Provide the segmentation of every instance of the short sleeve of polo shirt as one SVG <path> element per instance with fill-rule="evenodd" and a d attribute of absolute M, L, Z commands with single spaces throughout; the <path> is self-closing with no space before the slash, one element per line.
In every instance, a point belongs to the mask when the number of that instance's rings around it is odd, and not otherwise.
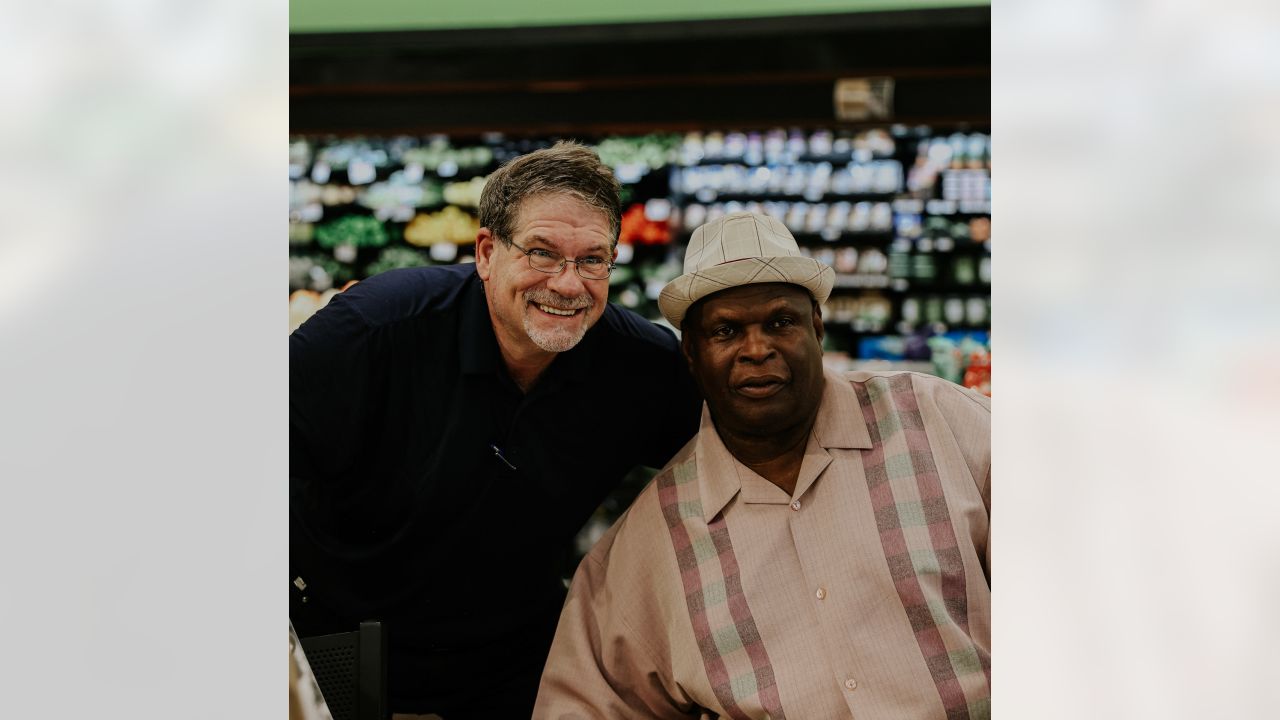
<path fill-rule="evenodd" d="M 290 475 L 304 483 L 327 483 L 348 475 L 359 451 L 361 431 L 369 412 L 368 404 L 377 378 L 374 372 L 380 352 L 378 335 L 360 313 L 353 301 L 359 285 L 340 294 L 290 335 Z"/>

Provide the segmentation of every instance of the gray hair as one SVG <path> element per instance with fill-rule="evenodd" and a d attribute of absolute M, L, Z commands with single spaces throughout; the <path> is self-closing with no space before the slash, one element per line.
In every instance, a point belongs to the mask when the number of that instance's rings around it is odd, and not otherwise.
<path fill-rule="evenodd" d="M 509 246 L 521 204 L 528 198 L 540 195 L 567 194 L 582 200 L 587 205 L 600 211 L 608 218 L 613 245 L 616 246 L 619 234 L 621 212 L 620 185 L 610 168 L 601 162 L 595 151 L 577 142 L 561 141 L 549 148 L 541 149 L 512 159 L 490 175 L 482 191 L 478 210 L 480 224 L 490 230 L 500 241 Z"/>

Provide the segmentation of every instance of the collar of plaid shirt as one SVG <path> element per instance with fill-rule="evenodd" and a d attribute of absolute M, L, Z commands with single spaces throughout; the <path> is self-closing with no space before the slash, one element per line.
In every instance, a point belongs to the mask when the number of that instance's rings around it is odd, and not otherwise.
<path fill-rule="evenodd" d="M 794 495 L 800 498 L 830 461 L 829 454 L 813 452 L 818 448 L 871 449 L 872 443 L 857 398 L 847 379 L 828 368 L 824 370 L 825 387 Z M 698 479 L 704 519 L 711 521 L 742 489 L 742 483 L 737 472 L 700 472 Z M 716 433 L 708 408 L 704 402 L 700 431 L 697 437 L 697 455 L 705 467 L 735 468 L 738 464 Z"/>

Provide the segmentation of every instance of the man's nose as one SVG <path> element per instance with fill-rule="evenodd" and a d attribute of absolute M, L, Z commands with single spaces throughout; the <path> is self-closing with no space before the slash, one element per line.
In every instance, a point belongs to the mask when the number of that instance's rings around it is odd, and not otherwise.
<path fill-rule="evenodd" d="M 586 288 L 583 279 L 578 275 L 575 264 L 567 261 L 560 272 L 551 276 L 546 286 L 553 291 L 567 298 L 576 298 L 586 293 Z"/>
<path fill-rule="evenodd" d="M 775 352 L 769 337 L 758 327 L 749 327 L 744 330 L 742 343 L 739 349 L 738 357 L 740 362 L 759 363 L 771 358 Z"/>

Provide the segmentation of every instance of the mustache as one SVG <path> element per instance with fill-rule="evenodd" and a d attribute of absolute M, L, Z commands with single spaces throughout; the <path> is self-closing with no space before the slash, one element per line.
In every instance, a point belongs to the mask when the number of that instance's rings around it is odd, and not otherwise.
<path fill-rule="evenodd" d="M 567 298 L 547 289 L 533 289 L 524 292 L 524 299 L 528 302 L 532 302 L 563 310 L 591 309 L 595 302 L 588 293 L 572 298 Z"/>

